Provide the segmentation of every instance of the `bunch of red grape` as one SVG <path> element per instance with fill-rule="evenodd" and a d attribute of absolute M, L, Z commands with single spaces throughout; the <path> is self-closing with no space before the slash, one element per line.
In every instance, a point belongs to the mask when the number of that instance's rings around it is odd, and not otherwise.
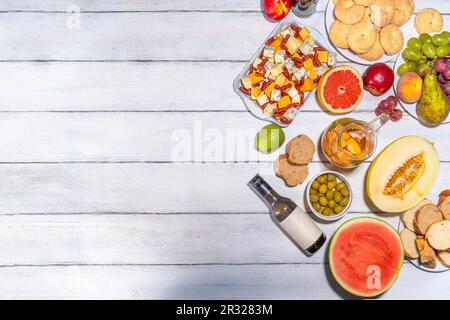
<path fill-rule="evenodd" d="M 390 120 L 394 122 L 395 122 L 399 121 L 402 117 L 402 111 L 396 107 L 398 103 L 398 99 L 394 96 L 390 96 L 380 102 L 375 110 L 375 114 L 378 116 L 382 114 L 383 113 L 388 115 Z"/>
<path fill-rule="evenodd" d="M 450 99 L 450 59 L 439 59 L 434 62 L 434 68 L 436 71 L 438 75 L 438 80 L 441 88 L 445 95 Z"/>

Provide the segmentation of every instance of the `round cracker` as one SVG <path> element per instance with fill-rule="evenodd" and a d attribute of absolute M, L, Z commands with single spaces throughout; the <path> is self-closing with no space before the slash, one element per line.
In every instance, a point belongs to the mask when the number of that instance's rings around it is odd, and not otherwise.
<path fill-rule="evenodd" d="M 282 178 L 287 186 L 292 187 L 296 186 L 304 182 L 309 174 L 307 165 L 294 165 L 289 163 L 287 159 L 287 155 L 281 154 L 276 160 L 274 166 L 275 172 L 278 177 Z"/>
<path fill-rule="evenodd" d="M 352 0 L 340 0 L 336 5 L 334 9 L 334 14 L 337 19 L 347 24 L 354 24 L 361 21 L 363 19 L 365 11 L 365 7 L 358 5 Z"/>
<path fill-rule="evenodd" d="M 362 21 L 351 26 L 347 39 L 350 49 L 356 53 L 360 54 L 368 52 L 374 45 L 377 38 L 377 31 L 369 25 L 366 21 Z"/>
<path fill-rule="evenodd" d="M 288 161 L 292 164 L 299 165 L 303 165 L 307 164 L 312 161 L 314 155 L 315 149 L 314 143 L 308 136 L 304 135 L 299 135 L 288 142 L 286 149 L 286 152 L 288 156 Z"/>
<path fill-rule="evenodd" d="M 425 8 L 418 13 L 415 18 L 414 25 L 415 29 L 419 34 L 426 33 L 431 33 L 440 32 L 442 28 L 443 24 L 443 19 L 440 13 L 436 10 L 432 8 Z"/>
<path fill-rule="evenodd" d="M 393 55 L 401 51 L 403 47 L 404 43 L 404 39 L 403 34 L 399 27 L 393 24 L 389 24 L 380 30 L 380 42 L 385 52 L 389 55 Z"/>
<path fill-rule="evenodd" d="M 345 49 L 349 48 L 347 40 L 347 38 L 351 25 L 346 24 L 338 20 L 334 20 L 330 27 L 329 32 L 329 36 L 331 41 L 336 47 Z"/>
<path fill-rule="evenodd" d="M 415 5 L 414 4 L 414 0 L 394 0 L 395 8 L 394 15 L 391 22 L 392 23 L 398 26 L 402 26 L 404 24 L 409 21 L 409 20 L 413 14 Z"/>
<path fill-rule="evenodd" d="M 379 59 L 383 56 L 385 52 L 380 42 L 379 38 L 379 34 L 377 32 L 377 38 L 373 47 L 368 51 L 359 55 L 359 57 L 365 60 L 370 61 L 374 61 Z"/>
<path fill-rule="evenodd" d="M 370 16 L 371 22 L 378 28 L 380 28 L 391 23 L 395 12 L 395 7 L 394 0 L 374 0 L 370 6 L 371 11 Z"/>

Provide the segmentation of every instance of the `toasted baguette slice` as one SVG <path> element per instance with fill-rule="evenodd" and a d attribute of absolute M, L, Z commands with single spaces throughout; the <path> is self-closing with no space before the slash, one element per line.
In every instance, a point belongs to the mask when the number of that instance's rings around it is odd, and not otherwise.
<path fill-rule="evenodd" d="M 444 220 L 439 222 L 435 223 L 428 228 L 425 238 L 434 249 L 439 250 L 445 250 L 450 249 L 450 220 Z"/>
<path fill-rule="evenodd" d="M 412 231 L 406 228 L 401 231 L 400 235 L 404 246 L 404 250 L 405 254 L 408 258 L 415 259 L 419 258 L 419 252 L 417 248 L 416 241 L 416 234 Z"/>
<path fill-rule="evenodd" d="M 439 259 L 443 265 L 450 268 L 450 250 L 446 250 L 442 251 L 438 251 L 438 253 L 437 254 Z"/>
<path fill-rule="evenodd" d="M 430 204 L 431 205 L 426 205 L 419 209 L 414 220 L 414 228 L 416 232 L 421 235 L 425 235 L 428 228 L 433 224 L 444 219 L 442 213 L 436 205 Z"/>
<path fill-rule="evenodd" d="M 445 197 L 447 198 L 441 199 L 443 200 L 439 202 L 438 207 L 441 211 L 444 217 L 444 219 L 449 220 L 450 220 L 450 197 Z"/>
<path fill-rule="evenodd" d="M 430 204 L 434 204 L 428 199 L 424 199 L 417 204 L 417 205 L 410 209 L 402 213 L 401 218 L 402 221 L 405 227 L 414 232 L 414 219 L 418 210 L 424 206 Z"/>
<path fill-rule="evenodd" d="M 417 237 L 416 240 L 416 244 L 419 251 L 420 263 L 426 267 L 429 268 L 435 268 L 436 266 L 436 256 L 435 252 L 431 246 L 428 243 L 424 237 Z"/>
<path fill-rule="evenodd" d="M 450 197 L 450 189 L 448 189 L 441 191 L 441 193 L 439 195 L 439 200 L 438 204 L 439 204 L 444 200 L 449 197 Z"/>

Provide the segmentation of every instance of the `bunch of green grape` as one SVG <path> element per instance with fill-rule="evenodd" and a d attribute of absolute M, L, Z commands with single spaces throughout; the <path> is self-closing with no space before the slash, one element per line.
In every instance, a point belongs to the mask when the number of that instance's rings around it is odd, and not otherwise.
<path fill-rule="evenodd" d="M 406 61 L 398 67 L 397 73 L 400 77 L 407 72 L 416 72 L 419 76 L 423 77 L 433 69 L 433 62 L 435 58 L 442 58 L 450 55 L 450 32 L 446 31 L 440 33 L 432 36 L 428 34 L 424 33 L 418 37 L 413 37 L 408 40 L 407 46 L 402 53 L 402 57 Z"/>

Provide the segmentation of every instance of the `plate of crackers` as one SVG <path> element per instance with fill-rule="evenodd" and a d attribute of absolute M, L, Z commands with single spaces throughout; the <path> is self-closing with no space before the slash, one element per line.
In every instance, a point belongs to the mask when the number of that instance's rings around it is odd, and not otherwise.
<path fill-rule="evenodd" d="M 405 40 L 405 32 L 412 28 L 412 17 L 415 5 L 413 0 L 329 0 L 326 10 L 325 19 L 326 27 L 330 41 L 336 48 L 339 53 L 349 60 L 361 64 L 367 65 L 380 62 L 387 62 L 394 58 L 400 53 L 403 48 Z"/>
<path fill-rule="evenodd" d="M 404 247 L 405 257 L 414 265 L 422 270 L 430 272 L 442 272 L 450 270 L 450 189 L 442 191 L 439 196 L 439 200 L 436 205 L 428 199 L 424 199 L 414 207 L 402 213 L 398 228 Z"/>

